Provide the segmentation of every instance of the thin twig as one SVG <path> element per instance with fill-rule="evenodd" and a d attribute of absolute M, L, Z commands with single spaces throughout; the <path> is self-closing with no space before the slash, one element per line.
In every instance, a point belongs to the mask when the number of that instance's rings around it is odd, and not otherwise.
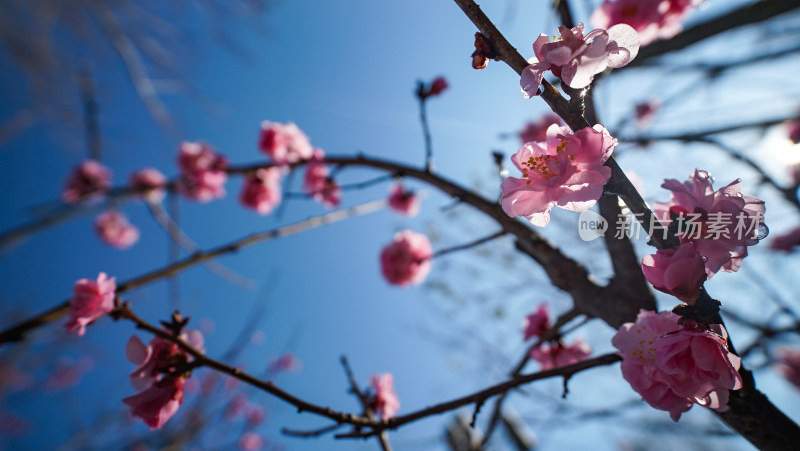
<path fill-rule="evenodd" d="M 469 249 L 494 240 L 506 235 L 508 232 L 501 230 L 490 235 L 468 243 L 447 248 L 437 251 L 433 254 L 431 258 L 435 258 L 443 256 L 451 253 Z"/>

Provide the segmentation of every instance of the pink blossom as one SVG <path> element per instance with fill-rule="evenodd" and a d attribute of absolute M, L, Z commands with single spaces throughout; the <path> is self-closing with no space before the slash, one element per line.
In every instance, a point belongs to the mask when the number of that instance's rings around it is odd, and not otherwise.
<path fill-rule="evenodd" d="M 794 229 L 782 235 L 777 236 L 770 241 L 770 247 L 771 249 L 789 252 L 795 247 L 800 246 L 800 225 Z"/>
<path fill-rule="evenodd" d="M 795 144 L 800 143 L 800 119 L 796 119 L 787 123 L 787 134 L 790 140 Z"/>
<path fill-rule="evenodd" d="M 135 395 L 123 399 L 122 402 L 130 406 L 132 415 L 141 419 L 153 430 L 161 428 L 177 411 L 183 400 L 183 387 L 185 379 L 181 377 L 167 377 L 155 383 L 148 388 Z"/>
<path fill-rule="evenodd" d="M 419 213 L 420 205 L 420 199 L 414 192 L 405 190 L 402 185 L 398 183 L 391 188 L 390 195 L 388 199 L 388 206 L 394 211 L 404 216 L 413 217 Z"/>
<path fill-rule="evenodd" d="M 564 124 L 562 120 L 557 114 L 549 113 L 543 116 L 537 121 L 528 122 L 519 134 L 520 141 L 524 144 L 530 142 L 545 142 L 547 139 L 547 131 L 550 126 L 554 124 L 560 126 Z"/>
<path fill-rule="evenodd" d="M 327 207 L 335 207 L 340 204 L 341 196 L 341 188 L 337 182 L 330 176 L 330 170 L 322 161 L 324 158 L 324 152 L 320 149 L 316 149 L 312 159 L 307 165 L 304 179 L 303 190 L 310 196 Z"/>
<path fill-rule="evenodd" d="M 251 427 L 257 426 L 263 422 L 266 417 L 266 413 L 262 408 L 257 406 L 249 405 L 245 413 L 247 424 Z"/>
<path fill-rule="evenodd" d="M 548 129 L 546 142 L 528 142 L 511 158 L 513 163 L 522 173 L 523 178 L 507 177 L 502 184 L 502 209 L 510 216 L 525 216 L 532 224 L 543 227 L 549 223 L 551 210 L 554 206 L 573 211 L 583 211 L 593 206 L 603 193 L 603 184 L 611 177 L 611 169 L 603 165 L 610 156 L 617 142 L 601 124 L 590 128 L 585 128 L 569 135 L 569 128 L 552 125 Z"/>
<path fill-rule="evenodd" d="M 678 324 L 679 316 L 671 312 L 656 312 L 641 310 L 635 323 L 625 323 L 611 341 L 623 357 L 621 367 L 623 376 L 648 404 L 657 409 L 669 411 L 674 422 L 695 403 L 721 411 L 727 410 L 728 390 L 741 389 L 741 379 L 737 371 L 741 365 L 739 357 L 727 351 L 726 332 L 719 326 L 714 326 L 717 332 L 689 326 L 683 327 Z"/>
<path fill-rule="evenodd" d="M 382 250 L 380 257 L 382 273 L 390 284 L 402 286 L 416 285 L 424 281 L 431 269 L 431 260 L 433 253 L 429 239 L 425 235 L 408 230 L 404 230 L 395 235 L 392 242 Z"/>
<path fill-rule="evenodd" d="M 533 313 L 527 316 L 523 323 L 525 328 L 523 331 L 523 338 L 525 342 L 533 337 L 539 337 L 551 327 L 549 315 L 548 304 L 542 302 Z"/>
<path fill-rule="evenodd" d="M 64 191 L 62 193 L 62 200 L 67 203 L 75 203 L 91 197 L 95 197 L 108 191 L 111 186 L 111 171 L 98 162 L 93 160 L 87 160 L 82 163 L 73 169 L 66 182 Z"/>
<path fill-rule="evenodd" d="M 556 343 L 551 345 L 547 344 L 534 348 L 529 356 L 540 364 L 540 370 L 543 371 L 555 368 L 571 365 L 587 359 L 591 354 L 591 347 L 578 337 L 573 344 L 564 346 L 560 343 Z"/>
<path fill-rule="evenodd" d="M 584 36 L 584 25 L 580 22 L 577 27 L 570 29 L 564 26 L 558 27 L 561 38 L 551 43 L 547 34 L 541 34 L 533 44 L 535 56 L 528 61 L 530 65 L 523 70 L 520 83 L 526 98 L 538 95 L 538 90 L 546 71 L 550 70 L 572 88 L 579 89 L 587 87 L 592 81 L 595 75 L 605 71 L 607 67 L 617 68 L 625 66 L 638 54 L 639 38 L 635 30 L 626 24 L 615 25 L 607 30 L 596 29 Z"/>
<path fill-rule="evenodd" d="M 285 124 L 267 121 L 263 121 L 261 125 L 261 131 L 259 139 L 259 149 L 273 160 L 277 164 L 282 166 L 291 164 L 310 159 L 313 153 L 313 149 L 307 136 L 292 122 Z"/>
<path fill-rule="evenodd" d="M 418 96 L 423 100 L 429 97 L 438 96 L 445 90 L 449 87 L 447 80 L 443 76 L 439 76 L 432 81 L 427 87 L 423 86 L 422 82 L 419 82 L 419 87 Z"/>
<path fill-rule="evenodd" d="M 240 414 L 243 414 L 248 405 L 246 398 L 240 393 L 234 396 L 228 404 L 224 412 L 223 416 L 226 421 L 232 421 L 236 419 Z"/>
<path fill-rule="evenodd" d="M 652 99 L 647 101 L 636 104 L 634 108 L 635 110 L 636 125 L 641 129 L 647 128 L 653 121 L 659 110 L 661 105 L 659 101 Z"/>
<path fill-rule="evenodd" d="M 168 179 L 159 171 L 153 168 L 144 168 L 132 174 L 130 178 L 129 184 L 134 191 L 152 202 L 159 202 L 164 198 L 165 194 L 164 188 L 168 185 Z"/>
<path fill-rule="evenodd" d="M 670 214 L 678 215 L 681 242 L 693 242 L 698 253 L 706 258 L 706 269 L 709 279 L 721 269 L 728 272 L 736 272 L 747 255 L 747 247 L 758 243 L 759 229 L 765 226 L 763 216 L 765 209 L 764 202 L 756 197 L 742 194 L 738 179 L 717 191 L 713 190 L 711 177 L 707 172 L 697 169 L 684 184 L 672 179 L 665 180 L 661 187 L 672 191 L 672 199 L 666 203 L 654 202 L 654 212 L 665 227 L 671 221 Z"/>
<path fill-rule="evenodd" d="M 281 173 L 279 169 L 275 167 L 257 169 L 255 172 L 246 176 L 240 197 L 240 201 L 243 205 L 256 211 L 262 215 L 269 214 L 281 201 Z"/>
<path fill-rule="evenodd" d="M 257 451 L 262 449 L 264 445 L 264 440 L 258 433 L 249 432 L 242 435 L 238 443 L 239 449 L 246 451 Z"/>
<path fill-rule="evenodd" d="M 641 46 L 645 46 L 657 39 L 670 39 L 682 30 L 682 23 L 689 12 L 698 4 L 701 0 L 606 0 L 592 15 L 590 21 L 594 27 L 605 28 L 619 24 L 626 24 L 631 26 L 639 35 Z"/>
<path fill-rule="evenodd" d="M 95 229 L 98 235 L 103 242 L 113 247 L 120 249 L 126 249 L 130 247 L 138 241 L 140 234 L 139 229 L 129 223 L 127 217 L 119 211 L 113 210 L 109 210 L 99 215 L 95 220 Z"/>
<path fill-rule="evenodd" d="M 70 300 L 69 318 L 65 325 L 68 332 L 78 331 L 78 336 L 83 336 L 87 326 L 102 316 L 114 310 L 114 302 L 116 286 L 114 277 L 109 278 L 102 271 L 98 276 L 97 280 L 81 279 L 74 283 L 73 296 Z"/>
<path fill-rule="evenodd" d="M 294 372 L 299 371 L 302 367 L 302 362 L 291 352 L 284 352 L 280 357 L 269 362 L 268 368 L 268 372 L 272 373 L 287 372 Z"/>
<path fill-rule="evenodd" d="M 370 379 L 370 384 L 374 391 L 372 406 L 377 415 L 384 420 L 390 419 L 395 416 L 400 407 L 400 403 L 393 385 L 393 377 L 391 373 L 384 373 L 379 375 L 372 375 Z"/>
<path fill-rule="evenodd" d="M 178 162 L 182 177 L 177 184 L 179 191 L 188 198 L 201 202 L 206 202 L 225 196 L 225 190 L 224 186 L 227 180 L 226 170 L 228 166 L 227 158 L 217 154 L 211 146 L 202 142 L 183 142 L 180 148 Z"/>
<path fill-rule="evenodd" d="M 658 250 L 656 254 L 644 256 L 642 263 L 642 270 L 647 280 L 658 290 L 672 295 L 685 302 L 694 301 L 699 295 L 699 291 L 706 279 L 705 264 L 704 260 L 696 251 L 693 243 L 683 243 L 676 249 L 670 249 Z"/>
<path fill-rule="evenodd" d="M 800 390 L 800 351 L 788 349 L 789 348 L 781 348 L 776 351 L 777 359 L 775 367 L 786 379 Z"/>

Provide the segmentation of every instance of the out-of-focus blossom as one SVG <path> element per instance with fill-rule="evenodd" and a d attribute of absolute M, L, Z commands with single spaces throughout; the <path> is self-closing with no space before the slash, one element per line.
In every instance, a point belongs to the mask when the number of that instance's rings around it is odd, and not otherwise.
<path fill-rule="evenodd" d="M 84 374 L 93 368 L 93 361 L 90 357 L 84 356 L 77 360 L 67 357 L 62 357 L 57 359 L 51 372 L 45 383 L 45 387 L 52 390 L 60 390 L 72 387 L 78 384 L 81 380 Z"/>
<path fill-rule="evenodd" d="M 772 239 L 769 246 L 771 249 L 788 252 L 800 245 L 800 225 L 794 229 L 782 235 L 777 236 Z"/>
<path fill-rule="evenodd" d="M 135 395 L 123 399 L 123 402 L 131 407 L 131 414 L 141 419 L 153 430 L 161 428 L 177 411 L 183 400 L 183 386 L 186 380 L 181 377 L 167 377 L 155 383 L 148 388 Z"/>
<path fill-rule="evenodd" d="M 268 214 L 281 202 L 281 173 L 279 169 L 275 167 L 257 169 L 255 172 L 246 176 L 240 196 L 240 202 L 245 206 L 254 210 L 262 215 Z"/>
<path fill-rule="evenodd" d="M 530 357 L 538 362 L 542 371 L 574 364 L 587 359 L 591 354 L 591 347 L 578 337 L 572 345 L 562 345 L 561 343 L 547 344 L 534 348 L 531 352 Z"/>
<path fill-rule="evenodd" d="M 634 29 L 624 24 L 615 25 L 606 30 L 597 28 L 584 36 L 584 25 L 580 22 L 577 27 L 570 29 L 564 26 L 559 27 L 560 39 L 550 42 L 550 37 L 542 33 L 533 44 L 534 56 L 527 62 L 531 63 L 523 70 L 520 83 L 526 98 L 538 95 L 538 91 L 546 71 L 549 70 L 571 88 L 580 89 L 587 87 L 592 81 L 595 75 L 605 71 L 608 67 L 617 68 L 625 66 L 638 55 L 639 37 Z"/>
<path fill-rule="evenodd" d="M 294 372 L 299 371 L 302 367 L 302 363 L 293 352 L 284 352 L 280 357 L 269 362 L 268 367 L 268 373 L 275 374 L 282 372 Z"/>
<path fill-rule="evenodd" d="M 800 351 L 786 348 L 781 348 L 776 351 L 776 358 L 775 368 L 791 383 L 800 390 Z"/>
<path fill-rule="evenodd" d="M 131 188 L 137 193 L 141 195 L 151 202 L 160 202 L 165 197 L 165 188 L 168 183 L 166 176 L 156 169 L 152 168 L 144 168 L 135 172 L 131 175 L 129 183 Z"/>
<path fill-rule="evenodd" d="M 573 211 L 584 211 L 593 206 L 602 194 L 604 183 L 611 177 L 611 169 L 603 164 L 610 157 L 617 142 L 601 124 L 590 128 L 584 128 L 570 135 L 568 128 L 551 125 L 548 130 L 546 142 L 528 142 L 511 158 L 514 164 L 522 173 L 522 178 L 508 177 L 502 183 L 502 209 L 510 216 L 523 216 L 536 226 L 544 227 L 549 223 L 551 210 L 554 206 Z"/>
<path fill-rule="evenodd" d="M 765 203 L 756 197 L 742 194 L 739 179 L 714 192 L 712 185 L 712 180 L 708 172 L 697 169 L 690 177 L 688 181 L 681 183 L 673 179 L 665 180 L 661 187 L 672 191 L 671 201 L 666 203 L 654 202 L 654 212 L 663 225 L 668 226 L 671 220 L 671 214 L 677 216 L 679 236 L 682 243 L 689 242 L 694 243 L 697 253 L 706 258 L 706 272 L 710 278 L 721 269 L 728 272 L 734 272 L 738 270 L 747 254 L 747 246 L 758 244 L 760 231 L 764 226 Z"/>
<path fill-rule="evenodd" d="M 228 404 L 224 412 L 223 416 L 226 421 L 231 421 L 235 420 L 238 416 L 244 413 L 248 405 L 246 398 L 240 393 L 234 396 Z"/>
<path fill-rule="evenodd" d="M 519 133 L 519 137 L 522 144 L 530 142 L 545 142 L 547 139 L 547 131 L 551 125 L 563 126 L 563 122 L 559 116 L 553 113 L 547 113 L 539 119 L 540 120 L 528 122 L 525 126 Z"/>
<path fill-rule="evenodd" d="M 642 270 L 647 280 L 658 290 L 672 295 L 685 302 L 694 301 L 699 295 L 699 291 L 706 279 L 705 264 L 704 260 L 696 251 L 693 243 L 683 243 L 676 249 L 668 249 L 658 250 L 656 254 L 644 256 L 642 263 Z"/>
<path fill-rule="evenodd" d="M 593 26 L 600 28 L 606 28 L 619 24 L 626 24 L 631 26 L 639 35 L 641 46 L 645 46 L 657 39 L 670 39 L 682 30 L 682 24 L 687 14 L 699 4 L 702 0 L 606 0 L 601 5 L 592 15 L 590 21 Z"/>
<path fill-rule="evenodd" d="M 408 230 L 404 230 L 395 235 L 393 241 L 382 250 L 380 257 L 382 274 L 390 284 L 402 286 L 415 285 L 424 281 L 431 269 L 431 259 L 433 252 L 429 239 L 425 235 Z"/>
<path fill-rule="evenodd" d="M 73 289 L 73 296 L 70 300 L 69 318 L 65 324 L 67 331 L 71 333 L 77 330 L 78 336 L 83 336 L 87 326 L 102 316 L 114 310 L 114 301 L 116 286 L 114 277 L 110 278 L 102 271 L 98 276 L 97 280 L 81 279 L 75 282 Z"/>
<path fill-rule="evenodd" d="M 265 443 L 263 438 L 259 434 L 252 432 L 248 432 L 242 435 L 238 443 L 239 449 L 246 451 L 257 451 L 262 449 Z"/>
<path fill-rule="evenodd" d="M 278 165 L 284 166 L 310 159 L 313 153 L 313 149 L 307 136 L 292 122 L 284 124 L 264 120 L 261 125 L 261 129 L 258 146 L 261 151 L 268 156 Z"/>
<path fill-rule="evenodd" d="M 138 241 L 140 234 L 139 229 L 128 222 L 127 217 L 122 213 L 116 210 L 109 210 L 97 216 L 95 220 L 95 229 L 100 239 L 106 244 L 119 249 L 126 249 L 132 246 Z"/>
<path fill-rule="evenodd" d="M 445 90 L 449 87 L 447 80 L 443 76 L 439 76 L 433 80 L 430 84 L 426 86 L 420 81 L 419 89 L 417 94 L 422 100 L 439 95 Z"/>
<path fill-rule="evenodd" d="M 790 140 L 795 144 L 800 143 L 800 119 L 796 119 L 787 123 L 787 134 Z"/>
<path fill-rule="evenodd" d="M 388 206 L 394 211 L 404 216 L 413 217 L 419 213 L 420 205 L 420 198 L 412 191 L 408 191 L 404 189 L 403 185 L 398 183 L 391 188 L 390 195 L 388 199 Z"/>
<path fill-rule="evenodd" d="M 551 327 L 549 315 L 548 304 L 542 302 L 533 313 L 527 316 L 523 323 L 524 328 L 523 333 L 523 339 L 526 341 L 534 337 L 539 337 Z"/>
<path fill-rule="evenodd" d="M 264 420 L 266 416 L 264 409 L 258 406 L 248 405 L 245 414 L 248 426 L 253 427 L 260 425 Z"/>
<path fill-rule="evenodd" d="M 320 149 L 315 149 L 313 156 L 306 168 L 304 179 L 303 190 L 317 201 L 329 208 L 339 206 L 341 198 L 341 187 L 330 175 L 330 170 L 324 163 L 324 152 Z"/>
<path fill-rule="evenodd" d="M 86 160 L 72 170 L 65 184 L 65 188 L 61 196 L 63 201 L 67 203 L 74 203 L 106 193 L 111 187 L 111 171 L 98 162 L 93 160 Z"/>
<path fill-rule="evenodd" d="M 639 129 L 644 129 L 650 126 L 658 112 L 661 106 L 660 102 L 654 99 L 644 101 L 635 105 L 634 109 L 636 124 Z"/>
<path fill-rule="evenodd" d="M 393 385 L 393 377 L 391 373 L 385 373 L 377 375 L 372 375 L 370 379 L 370 384 L 374 391 L 372 402 L 373 409 L 380 418 L 384 420 L 391 418 L 395 416 L 400 407 L 400 403 Z"/>
<path fill-rule="evenodd" d="M 229 165 L 226 158 L 216 153 L 212 147 L 206 143 L 200 142 L 183 142 L 179 150 L 178 165 L 181 171 L 181 178 L 177 184 L 179 191 L 188 198 L 200 202 L 208 202 L 215 199 L 224 197 L 225 192 L 224 186 L 227 180 L 227 175 L 225 171 Z"/>

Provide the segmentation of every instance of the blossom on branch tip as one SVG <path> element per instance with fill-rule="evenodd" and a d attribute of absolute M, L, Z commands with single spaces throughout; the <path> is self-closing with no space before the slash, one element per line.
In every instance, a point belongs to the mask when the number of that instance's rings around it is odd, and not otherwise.
<path fill-rule="evenodd" d="M 540 365 L 540 370 L 544 371 L 555 368 L 571 365 L 587 359 L 591 354 L 591 347 L 578 337 L 572 345 L 564 345 L 559 342 L 552 344 L 545 344 L 532 349 L 530 355 L 531 359 L 536 360 Z"/>
<path fill-rule="evenodd" d="M 742 380 L 738 372 L 741 362 L 739 357 L 728 351 L 725 330 L 717 324 L 709 330 L 701 328 L 692 323 L 682 326 L 678 324 L 679 316 L 671 312 L 656 312 L 641 310 L 635 322 L 623 324 L 612 339 L 612 343 L 619 351 L 623 359 L 621 366 L 623 376 L 643 399 L 654 408 L 670 412 L 670 417 L 675 421 L 695 403 L 720 411 L 727 410 L 728 390 L 739 390 L 742 386 Z"/>
<path fill-rule="evenodd" d="M 706 279 L 705 262 L 695 249 L 693 243 L 683 243 L 676 249 L 668 249 L 658 250 L 656 254 L 648 255 L 643 258 L 641 267 L 646 279 L 658 290 L 672 295 L 685 302 L 694 301 L 699 295 L 699 291 Z"/>
<path fill-rule="evenodd" d="M 86 160 L 72 170 L 65 184 L 65 188 L 61 196 L 63 201 L 67 203 L 76 203 L 85 199 L 98 196 L 108 191 L 111 187 L 111 171 L 98 162 L 93 160 Z"/>
<path fill-rule="evenodd" d="M 568 128 L 551 125 L 548 129 L 546 142 L 530 142 L 523 145 L 511 159 L 514 164 L 522 173 L 522 178 L 508 177 L 502 183 L 502 208 L 510 217 L 523 216 L 536 226 L 545 227 L 549 222 L 551 208 L 555 206 L 577 212 L 584 211 L 593 206 L 603 193 L 603 185 L 611 177 L 611 169 L 603 164 L 611 155 L 617 142 L 602 125 L 598 124 L 591 128 L 586 127 L 570 135 Z"/>
<path fill-rule="evenodd" d="M 228 166 L 227 159 L 214 151 L 213 147 L 203 142 L 183 142 L 180 147 L 178 161 L 178 165 L 181 171 L 181 178 L 177 184 L 179 191 L 188 198 L 204 203 L 215 199 L 224 197 L 225 193 L 224 186 L 227 180 L 226 170 Z"/>
<path fill-rule="evenodd" d="M 551 125 L 563 126 L 563 121 L 559 116 L 553 113 L 547 113 L 536 121 L 528 122 L 525 126 L 519 133 L 519 138 L 522 144 L 530 142 L 544 142 L 547 138 L 547 131 Z"/>
<path fill-rule="evenodd" d="M 439 76 L 433 80 L 430 84 L 426 86 L 423 82 L 420 81 L 418 87 L 417 95 L 421 100 L 425 100 L 430 97 L 438 96 L 449 87 L 447 80 L 443 76 Z"/>
<path fill-rule="evenodd" d="M 681 183 L 673 179 L 667 179 L 661 187 L 672 191 L 671 201 L 664 203 L 654 202 L 654 213 L 665 227 L 673 220 L 678 221 L 678 233 L 681 243 L 692 242 L 698 254 L 704 257 L 706 270 L 709 279 L 721 269 L 728 272 L 734 272 L 738 270 L 747 254 L 747 247 L 757 244 L 766 230 L 764 219 L 765 206 L 763 201 L 753 196 L 742 194 L 738 179 L 715 192 L 712 186 L 713 180 L 707 172 L 697 169 L 686 182 Z"/>
<path fill-rule="evenodd" d="M 549 311 L 547 303 L 543 302 L 537 308 L 534 312 L 526 317 L 523 321 L 523 325 L 525 328 L 523 331 L 523 340 L 526 341 L 534 337 L 539 337 L 551 327 L 549 315 Z"/>
<path fill-rule="evenodd" d="M 158 202 L 164 198 L 165 194 L 164 188 L 169 184 L 166 176 L 156 169 L 152 168 L 145 168 L 135 172 L 131 175 L 129 183 L 132 189 L 137 193 L 151 201 Z"/>
<path fill-rule="evenodd" d="M 372 375 L 370 379 L 370 384 L 374 392 L 372 399 L 372 407 L 375 412 L 382 420 L 386 420 L 395 416 L 400 407 L 399 399 L 394 389 L 393 382 L 393 377 L 391 373 L 378 374 Z"/>
<path fill-rule="evenodd" d="M 673 37 L 682 30 L 682 24 L 687 14 L 699 4 L 702 0 L 606 0 L 595 10 L 590 19 L 592 25 L 599 28 L 606 28 L 619 24 L 626 24 L 630 26 L 638 33 L 641 46 L 645 46 L 657 39 L 668 39 Z"/>
<path fill-rule="evenodd" d="M 240 202 L 245 206 L 254 210 L 262 215 L 269 214 L 281 201 L 281 187 L 280 183 L 282 176 L 280 170 L 275 167 L 257 169 L 254 173 L 246 175 L 240 196 Z"/>
<path fill-rule="evenodd" d="M 595 75 L 605 71 L 608 67 L 617 68 L 623 67 L 636 57 L 639 47 L 639 37 L 634 29 L 624 24 L 615 25 L 607 30 L 595 29 L 584 36 L 584 24 L 580 23 L 572 29 L 563 26 L 559 27 L 560 37 L 552 42 L 547 34 L 541 34 L 533 44 L 535 56 L 528 60 L 529 64 L 522 72 L 520 83 L 526 98 L 536 96 L 546 71 L 549 70 L 571 88 L 580 89 L 587 87 L 592 81 Z"/>
<path fill-rule="evenodd" d="M 77 330 L 78 336 L 84 336 L 86 326 L 96 321 L 99 317 L 109 313 L 114 309 L 114 302 L 116 287 L 115 278 L 110 278 L 102 271 L 98 276 L 97 280 L 81 279 L 74 283 L 73 296 L 69 301 L 69 318 L 65 324 L 67 331 L 71 333 Z"/>
<path fill-rule="evenodd" d="M 404 230 L 395 235 L 392 242 L 383 249 L 380 256 L 382 274 L 390 284 L 402 286 L 416 285 L 424 281 L 431 269 L 431 261 L 433 254 L 431 244 L 427 236 L 408 230 Z"/>
<path fill-rule="evenodd" d="M 404 216 L 413 217 L 419 213 L 420 205 L 420 198 L 413 191 L 405 190 L 402 184 L 398 183 L 391 188 L 390 195 L 388 199 L 388 206 L 394 211 Z"/>
<path fill-rule="evenodd" d="M 284 166 L 306 160 L 312 158 L 313 149 L 308 138 L 303 131 L 292 122 L 284 124 L 265 120 L 262 122 L 258 145 L 261 152 L 268 156 L 278 165 Z"/>
<path fill-rule="evenodd" d="M 109 210 L 99 215 L 95 220 L 95 228 L 98 235 L 103 242 L 113 247 L 120 249 L 126 249 L 130 247 L 138 241 L 140 234 L 139 229 L 129 223 L 127 217 L 119 211 L 113 210 Z"/>

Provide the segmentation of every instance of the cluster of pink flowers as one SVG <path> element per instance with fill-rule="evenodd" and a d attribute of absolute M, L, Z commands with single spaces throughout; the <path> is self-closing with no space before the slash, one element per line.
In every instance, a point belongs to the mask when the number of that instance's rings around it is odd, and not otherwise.
<path fill-rule="evenodd" d="M 413 217 L 419 213 L 421 203 L 419 197 L 412 191 L 404 189 L 402 184 L 398 183 L 390 189 L 390 195 L 388 199 L 388 206 L 394 211 L 404 216 Z"/>
<path fill-rule="evenodd" d="M 634 29 L 624 24 L 615 25 L 607 30 L 597 28 L 584 36 L 584 25 L 580 22 L 577 27 L 570 29 L 564 26 L 559 27 L 560 38 L 551 43 L 549 35 L 541 34 L 533 44 L 534 56 L 529 61 L 530 65 L 522 71 L 520 83 L 526 98 L 536 96 L 545 74 L 549 70 L 571 88 L 580 89 L 587 87 L 593 80 L 594 76 L 604 71 L 609 67 L 618 68 L 625 66 L 637 56 L 639 47 L 639 37 Z"/>
<path fill-rule="evenodd" d="M 611 342 L 620 352 L 623 359 L 621 366 L 623 376 L 648 404 L 657 409 L 668 411 L 674 422 L 695 403 L 720 411 L 726 411 L 730 391 L 742 388 L 742 380 L 738 372 L 741 362 L 739 357 L 728 351 L 726 331 L 721 326 L 715 325 L 709 330 L 688 322 L 684 327 L 678 324 L 679 316 L 671 312 L 656 312 L 642 310 L 637 317 L 636 322 L 623 324 Z"/>
<path fill-rule="evenodd" d="M 168 183 L 166 176 L 156 169 L 152 168 L 144 168 L 131 175 L 129 182 L 130 187 L 137 193 L 152 202 L 160 202 L 165 196 L 165 188 Z"/>
<path fill-rule="evenodd" d="M 530 142 L 545 142 L 547 138 L 547 131 L 551 125 L 563 126 L 563 121 L 559 116 L 553 113 L 547 113 L 539 119 L 540 120 L 528 122 L 518 135 L 521 142 L 523 144 Z"/>
<path fill-rule="evenodd" d="M 433 254 L 431 243 L 425 235 L 408 230 L 404 230 L 395 235 L 393 241 L 382 250 L 380 257 L 382 274 L 390 284 L 402 286 L 416 285 L 424 281 L 431 269 L 431 261 Z"/>
<path fill-rule="evenodd" d="M 281 171 L 275 167 L 257 169 L 252 173 L 246 175 L 240 197 L 240 202 L 245 206 L 254 210 L 262 215 L 269 214 L 281 201 Z"/>
<path fill-rule="evenodd" d="M 147 346 L 136 336 L 132 336 L 127 344 L 126 353 L 128 360 L 138 366 L 130 375 L 131 386 L 140 393 L 123 399 L 123 402 L 131 407 L 132 415 L 140 418 L 152 429 L 159 429 L 176 413 L 183 400 L 185 382 L 188 375 L 182 370 L 189 361 L 189 355 L 173 342 L 159 337 L 154 337 Z M 180 338 L 199 351 L 203 352 L 203 337 L 198 331 L 188 330 L 181 334 Z"/>
<path fill-rule="evenodd" d="M 99 215 L 95 221 L 95 228 L 98 235 L 103 242 L 111 246 L 121 249 L 126 249 L 130 247 L 138 241 L 140 233 L 138 228 L 130 224 L 126 216 L 117 210 L 110 210 Z"/>
<path fill-rule="evenodd" d="M 325 154 L 322 149 L 318 148 L 314 150 L 311 160 L 307 166 L 304 179 L 303 190 L 316 201 L 329 208 L 338 206 L 341 201 L 341 186 L 330 176 L 330 170 L 324 163 Z"/>
<path fill-rule="evenodd" d="M 531 350 L 530 358 L 538 362 L 542 371 L 578 363 L 591 355 L 591 347 L 578 337 L 573 344 L 565 345 L 560 340 L 547 344 L 542 344 Z M 548 306 L 543 301 L 534 312 L 527 316 L 524 322 L 523 339 L 526 341 L 534 337 L 541 337 L 551 326 Z"/>
<path fill-rule="evenodd" d="M 310 159 L 313 153 L 313 149 L 307 136 L 292 122 L 285 124 L 267 121 L 262 121 L 260 135 L 258 143 L 259 149 L 273 160 L 276 164 L 284 166 L 296 163 Z"/>
<path fill-rule="evenodd" d="M 671 222 L 671 215 L 675 215 L 679 223 L 679 236 L 682 243 L 691 242 L 699 255 L 704 258 L 706 272 L 710 278 L 721 269 L 728 272 L 736 272 L 747 255 L 747 247 L 759 243 L 759 230 L 764 227 L 764 202 L 756 197 L 742 194 L 739 179 L 714 192 L 712 185 L 712 180 L 708 172 L 697 169 L 684 184 L 674 179 L 667 179 L 661 187 L 672 191 L 671 201 L 666 203 L 654 202 L 654 212 L 665 227 Z"/>
<path fill-rule="evenodd" d="M 381 419 L 386 420 L 395 416 L 400 407 L 399 399 L 395 391 L 393 383 L 393 377 L 391 373 L 385 373 L 377 375 L 372 375 L 370 379 L 370 384 L 374 392 L 371 404 L 374 411 Z"/>
<path fill-rule="evenodd" d="M 523 332 L 523 340 L 526 341 L 534 337 L 538 337 L 551 328 L 548 305 L 543 302 L 537 308 L 534 312 L 527 316 L 523 322 L 524 329 Z"/>
<path fill-rule="evenodd" d="M 111 187 L 111 171 L 98 162 L 93 160 L 86 160 L 76 167 L 70 174 L 65 184 L 65 188 L 62 194 L 62 200 L 67 203 L 74 203 L 101 195 L 107 192 Z"/>
<path fill-rule="evenodd" d="M 208 202 L 215 199 L 224 197 L 225 192 L 224 186 L 227 180 L 226 170 L 228 166 L 227 160 L 224 156 L 217 154 L 209 144 L 201 142 L 183 142 L 180 147 L 178 159 L 178 163 L 181 173 L 181 178 L 177 185 L 180 192 L 187 198 L 201 202 Z"/>
<path fill-rule="evenodd" d="M 590 21 L 594 27 L 605 28 L 619 24 L 626 24 L 632 27 L 639 35 L 641 45 L 645 46 L 657 39 L 668 39 L 674 36 L 682 30 L 682 24 L 687 14 L 703 1 L 701 0 L 606 0 L 592 15 Z"/>
<path fill-rule="evenodd" d="M 95 321 L 101 316 L 108 314 L 114 309 L 114 301 L 116 289 L 115 277 L 110 278 L 102 271 L 98 276 L 97 280 L 81 279 L 75 282 L 73 289 L 73 296 L 70 300 L 69 317 L 65 325 L 67 331 L 71 333 L 77 330 L 78 336 L 83 336 L 87 326 Z"/>
<path fill-rule="evenodd" d="M 593 206 L 603 193 L 603 185 L 611 177 L 611 169 L 603 164 L 611 155 L 617 142 L 601 124 L 590 128 L 584 128 L 570 135 L 568 128 L 552 125 L 548 128 L 546 142 L 530 142 L 523 145 L 511 159 L 514 164 L 522 173 L 522 178 L 508 177 L 502 183 L 502 209 L 510 216 L 525 216 L 532 224 L 543 227 L 549 223 L 551 210 L 554 206 L 573 211 L 584 211 Z"/>
<path fill-rule="evenodd" d="M 676 249 L 669 249 L 659 250 L 656 254 L 645 256 L 642 262 L 642 270 L 647 280 L 658 290 L 672 295 L 685 302 L 690 302 L 698 298 L 701 287 L 706 280 L 705 261 L 696 251 L 694 244 L 690 243 L 683 243 Z"/>

